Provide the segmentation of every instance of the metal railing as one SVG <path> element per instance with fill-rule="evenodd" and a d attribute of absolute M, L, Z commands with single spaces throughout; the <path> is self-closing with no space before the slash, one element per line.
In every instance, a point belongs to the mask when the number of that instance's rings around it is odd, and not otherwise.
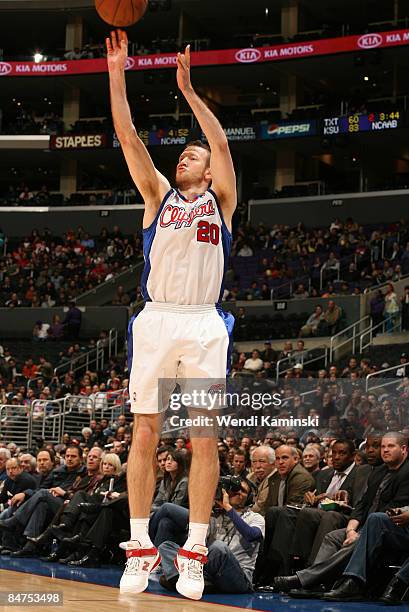
<path fill-rule="evenodd" d="M 115 420 L 120 414 L 126 413 L 128 407 L 129 397 L 127 389 L 121 389 L 116 391 L 96 393 L 94 400 L 94 418 L 99 419 L 105 418 L 111 421 Z"/>
<path fill-rule="evenodd" d="M 362 334 L 369 330 L 372 324 L 371 316 L 367 315 L 356 322 L 350 325 L 331 337 L 330 342 L 329 361 L 333 363 L 335 352 L 349 344 L 351 345 L 351 351 L 354 355 L 359 340 Z"/>
<path fill-rule="evenodd" d="M 288 288 L 288 296 L 284 297 L 294 297 L 294 286 L 296 287 L 301 284 L 308 286 L 308 294 L 311 290 L 311 277 L 306 275 L 292 280 L 288 280 L 284 282 L 280 285 L 272 288 L 270 292 L 270 299 L 273 300 L 275 299 L 275 294 L 279 294 L 281 289 L 282 293 L 284 288 Z M 279 299 L 283 296 L 277 295 L 276 299 Z"/>
<path fill-rule="evenodd" d="M 361 353 L 370 346 L 372 345 L 374 337 L 378 334 L 387 333 L 398 332 L 402 330 L 402 318 L 400 314 L 392 322 L 392 327 L 388 330 L 389 321 L 386 319 L 375 325 L 371 324 L 371 326 L 361 334 L 360 339 L 360 353 Z"/>
<path fill-rule="evenodd" d="M 127 277 L 131 273 L 136 273 L 139 268 L 142 272 L 144 262 L 142 258 L 141 260 L 133 264 L 127 269 L 114 276 L 108 280 L 103 282 L 99 284 L 94 288 L 87 291 L 77 296 L 76 301 L 77 304 L 82 304 L 84 299 L 88 297 L 95 296 L 99 293 L 102 293 L 108 286 L 112 285 L 121 284 L 122 280 Z"/>
<path fill-rule="evenodd" d="M 30 446 L 32 445 L 33 440 L 36 436 L 55 444 L 61 441 L 62 421 L 66 398 L 59 399 L 41 400 L 37 399 L 32 402 L 31 409 L 31 417 L 32 425 L 31 429 Z"/>
<path fill-rule="evenodd" d="M 318 361 L 324 361 L 324 367 L 326 367 L 328 363 L 328 347 L 324 345 L 321 346 L 315 347 L 312 349 L 306 349 L 299 355 L 291 355 L 288 357 L 281 359 L 277 361 L 276 370 L 276 381 L 278 381 L 279 377 L 292 370 L 296 363 L 300 363 L 303 367 Z M 322 349 L 322 353 L 313 357 L 309 356 L 312 350 L 316 350 L 317 349 Z M 288 367 L 281 369 L 281 364 L 287 364 Z"/>
<path fill-rule="evenodd" d="M 71 436 L 79 436 L 83 427 L 89 426 L 91 420 L 106 418 L 112 422 L 122 413 L 131 417 L 129 410 L 129 398 L 127 389 L 121 389 L 116 392 L 102 392 L 90 397 L 83 395 L 68 395 L 63 398 L 46 400 L 40 399 L 33 400 L 30 405 L 0 405 L 0 440 L 8 442 L 12 441 L 20 446 L 31 449 L 36 437 L 55 444 L 61 442 L 63 434 L 67 433 Z"/>
<path fill-rule="evenodd" d="M 105 352 L 106 349 L 109 360 L 112 356 L 116 356 L 118 351 L 118 330 L 111 328 L 109 332 L 107 343 L 103 340 L 97 340 L 96 347 L 85 353 L 81 354 L 66 362 L 61 364 L 54 369 L 54 376 L 57 376 L 60 380 L 66 373 L 71 372 L 76 373 L 82 369 L 85 371 L 89 370 L 91 365 L 95 365 L 95 370 L 99 370 L 103 369 L 106 355 Z"/>
<path fill-rule="evenodd" d="M 31 438 L 32 414 L 30 406 L 24 405 L 2 404 L 4 405 L 0 405 L 0 434 L 2 442 L 13 442 L 22 447 L 30 448 L 31 444 Z"/>
<path fill-rule="evenodd" d="M 404 364 L 400 364 L 383 369 L 373 373 L 367 374 L 365 382 L 365 387 L 366 393 L 370 392 L 376 389 L 387 387 L 393 385 L 398 385 L 402 382 L 400 377 L 397 379 L 396 377 L 386 381 L 381 376 L 386 373 L 390 373 L 398 370 L 399 369 L 409 367 L 409 362 L 405 362 Z M 372 379 L 380 379 L 382 380 L 382 382 L 373 386 L 369 385 Z"/>
<path fill-rule="evenodd" d="M 323 263 L 323 264 L 320 269 L 320 289 L 322 292 L 323 288 L 324 272 L 328 271 L 330 273 L 334 271 L 335 271 L 335 269 L 333 268 L 328 268 L 327 266 L 328 260 Z M 332 279 L 335 281 L 335 280 L 339 281 L 340 279 L 340 275 L 341 263 L 342 262 L 338 261 L 338 265 L 336 269 L 336 274 L 336 279 Z"/>

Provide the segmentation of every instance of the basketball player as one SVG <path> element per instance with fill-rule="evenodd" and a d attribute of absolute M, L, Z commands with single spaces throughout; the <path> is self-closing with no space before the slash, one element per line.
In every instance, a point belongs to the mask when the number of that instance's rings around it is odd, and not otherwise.
<path fill-rule="evenodd" d="M 106 40 L 113 121 L 131 175 L 145 202 L 143 226 L 145 268 L 142 279 L 145 308 L 129 325 L 128 351 L 131 409 L 135 416 L 133 439 L 128 461 L 128 491 L 130 508 L 131 540 L 124 545 L 128 560 L 120 584 L 121 592 L 138 593 L 146 589 L 150 572 L 161 560 L 148 535 L 149 516 L 156 476 L 155 453 L 160 436 L 163 411 L 168 403 L 161 405 L 158 390 L 158 379 L 170 379 L 174 386 L 177 376 L 186 379 L 225 379 L 230 334 L 233 326 L 233 316 L 224 314 L 220 307 L 223 278 L 231 242 L 231 223 L 236 204 L 236 178 L 227 140 L 220 123 L 194 91 L 190 78 L 190 47 L 177 56 L 177 82 L 209 143 L 209 147 L 198 141 L 188 144 L 180 156 L 176 168 L 176 188 L 171 188 L 167 179 L 156 169 L 146 148 L 135 130 L 126 96 L 125 67 L 127 56 L 127 37 L 124 31 L 117 30 Z M 190 510 L 188 539 L 177 555 L 175 562 L 179 571 L 177 590 L 189 599 L 200 599 L 204 589 L 203 570 L 207 552 L 205 541 L 219 473 L 218 454 L 216 436 L 192 436 L 193 455 L 189 483 Z"/>

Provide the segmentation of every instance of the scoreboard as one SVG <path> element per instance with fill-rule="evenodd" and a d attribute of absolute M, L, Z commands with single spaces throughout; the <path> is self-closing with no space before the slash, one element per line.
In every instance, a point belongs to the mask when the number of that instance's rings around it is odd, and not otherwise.
<path fill-rule="evenodd" d="M 371 131 L 387 131 L 403 127 L 403 119 L 402 114 L 397 110 L 392 112 L 381 112 L 365 114 L 356 114 L 339 117 L 331 117 L 323 119 L 323 135 L 331 135 L 345 133 L 355 133 Z"/>

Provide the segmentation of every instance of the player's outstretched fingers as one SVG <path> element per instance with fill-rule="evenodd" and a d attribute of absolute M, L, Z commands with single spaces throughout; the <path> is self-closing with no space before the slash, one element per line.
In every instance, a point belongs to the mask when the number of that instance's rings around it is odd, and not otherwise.
<path fill-rule="evenodd" d="M 109 54 L 113 53 L 113 49 L 112 47 L 111 40 L 108 36 L 106 39 L 106 46 L 108 54 Z"/>
<path fill-rule="evenodd" d="M 117 42 L 116 31 L 114 30 L 112 31 L 111 32 L 111 42 L 113 51 L 115 51 L 117 48 Z"/>

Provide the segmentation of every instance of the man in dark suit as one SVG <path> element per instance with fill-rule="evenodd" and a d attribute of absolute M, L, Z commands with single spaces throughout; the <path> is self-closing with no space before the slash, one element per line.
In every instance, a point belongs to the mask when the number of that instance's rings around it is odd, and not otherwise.
<path fill-rule="evenodd" d="M 283 576 L 275 578 L 274 585 L 277 590 L 288 592 L 291 597 L 302 598 L 311 598 L 321 597 L 323 593 L 317 588 L 322 584 L 330 584 L 340 575 L 347 565 L 366 519 L 372 512 L 381 511 L 409 503 L 409 463 L 405 458 L 397 469 L 386 452 L 381 448 L 381 456 L 384 463 L 378 467 L 374 462 L 378 452 L 377 438 L 368 438 L 366 445 L 367 456 L 374 465 L 373 470 L 368 480 L 368 485 L 366 491 L 351 514 L 350 519 L 346 528 L 336 530 L 328 534 L 325 538 L 314 563 L 311 567 L 298 571 L 292 576 Z M 382 440 L 389 438 L 396 434 L 388 433 Z M 402 458 L 406 457 L 407 453 L 402 447 Z M 393 475 L 389 482 L 389 475 Z"/>
<path fill-rule="evenodd" d="M 382 555 L 387 551 L 393 551 L 396 559 L 399 553 L 406 552 L 409 548 L 409 526 L 403 523 L 399 525 L 399 519 L 394 521 L 393 517 L 388 516 L 387 511 L 407 505 L 409 500 L 409 476 L 408 441 L 401 433 L 390 432 L 382 439 L 382 456 L 387 466 L 387 471 L 379 485 L 375 495 L 376 507 L 374 502 L 369 511 L 366 522 L 358 537 L 356 530 L 358 525 L 349 527 L 348 534 L 357 541 L 348 564 L 343 573 L 343 580 L 334 588 L 325 594 L 323 598 L 330 601 L 351 601 L 364 599 L 369 576 L 371 570 Z M 392 504 L 390 498 L 392 490 L 396 492 Z M 360 522 L 357 517 L 355 521 Z"/>
<path fill-rule="evenodd" d="M 303 501 L 311 507 L 300 510 L 293 508 L 287 508 L 282 511 L 277 518 L 272 546 L 274 552 L 282 561 L 281 565 L 276 569 L 276 573 L 288 574 L 293 564 L 294 557 L 300 558 L 302 563 L 306 564 L 310 555 L 316 554 L 324 536 L 332 530 L 346 525 L 347 520 L 342 511 L 335 511 L 327 512 L 318 508 L 318 504 L 326 497 L 333 499 L 351 499 L 358 467 L 354 463 L 355 446 L 351 441 L 339 439 L 334 443 L 332 448 L 333 468 L 316 473 L 315 478 L 315 491 L 306 491 Z M 275 576 L 270 573 L 270 581 Z"/>
<path fill-rule="evenodd" d="M 314 561 L 325 535 L 333 530 L 345 527 L 348 521 L 346 514 L 342 511 L 342 507 L 338 510 L 326 511 L 319 508 L 319 503 L 326 498 L 345 501 L 350 506 L 354 507 L 366 489 L 368 478 L 372 470 L 369 465 L 356 466 L 354 462 L 355 448 L 352 441 L 339 439 L 335 442 L 332 448 L 332 456 L 333 468 L 316 473 L 316 493 L 306 492 L 305 501 L 310 507 L 302 510 L 298 513 L 292 547 L 294 557 L 299 558 L 304 565 L 311 565 Z"/>

